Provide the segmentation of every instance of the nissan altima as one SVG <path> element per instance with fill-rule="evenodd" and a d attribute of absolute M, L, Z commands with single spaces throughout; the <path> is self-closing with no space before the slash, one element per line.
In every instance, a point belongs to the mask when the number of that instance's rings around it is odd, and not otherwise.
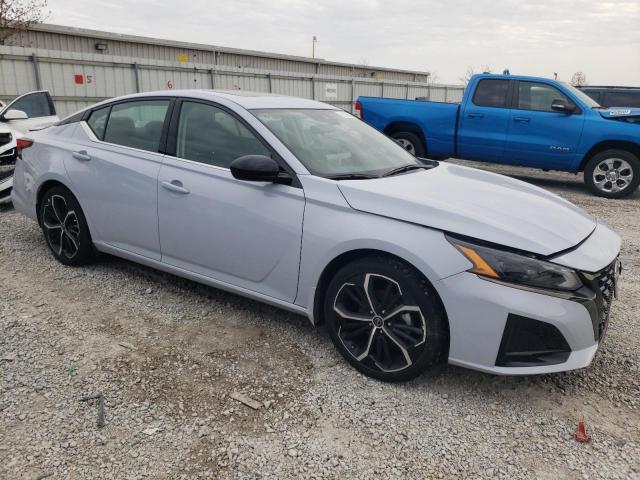
<path fill-rule="evenodd" d="M 19 142 L 12 199 L 17 210 L 38 222 L 53 256 L 67 266 L 88 264 L 98 252 L 104 252 L 305 315 L 315 324 L 325 323 L 335 347 L 350 364 L 368 376 L 387 381 L 408 380 L 442 361 L 495 374 L 538 374 L 588 367 L 605 336 L 619 272 L 620 238 L 610 228 L 581 209 L 547 191 L 507 177 L 457 165 L 415 158 L 387 137 L 340 109 L 316 101 L 255 93 L 194 90 L 146 93 L 109 100 L 80 112 Z"/>

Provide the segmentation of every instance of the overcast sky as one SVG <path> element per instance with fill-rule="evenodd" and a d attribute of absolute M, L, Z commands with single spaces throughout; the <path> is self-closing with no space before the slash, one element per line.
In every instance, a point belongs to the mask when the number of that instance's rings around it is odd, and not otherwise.
<path fill-rule="evenodd" d="M 440 82 L 457 83 L 470 65 L 479 70 L 485 65 L 498 72 L 508 67 L 513 74 L 526 74 L 550 77 L 557 71 L 560 79 L 568 80 L 574 72 L 583 70 L 590 84 L 629 85 L 640 86 L 640 0 L 603 1 L 599 0 L 391 0 L 381 1 L 353 0 L 187 0 L 162 2 L 155 0 L 50 0 L 50 23 L 163 38 L 305 56 L 311 56 L 312 35 L 319 37 L 315 55 L 330 60 L 435 72 Z"/>

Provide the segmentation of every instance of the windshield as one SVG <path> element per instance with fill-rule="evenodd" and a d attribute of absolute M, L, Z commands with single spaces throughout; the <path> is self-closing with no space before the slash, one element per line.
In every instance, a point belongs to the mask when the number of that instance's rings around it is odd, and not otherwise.
<path fill-rule="evenodd" d="M 338 175 L 368 175 L 377 176 L 404 165 L 419 165 L 417 159 L 392 140 L 347 112 L 338 110 L 298 109 L 264 109 L 251 112 L 278 137 L 310 172 L 318 176 L 331 177 Z"/>
<path fill-rule="evenodd" d="M 590 97 L 587 94 L 566 82 L 561 82 L 564 87 L 586 105 L 589 109 L 598 108 L 602 106 Z"/>

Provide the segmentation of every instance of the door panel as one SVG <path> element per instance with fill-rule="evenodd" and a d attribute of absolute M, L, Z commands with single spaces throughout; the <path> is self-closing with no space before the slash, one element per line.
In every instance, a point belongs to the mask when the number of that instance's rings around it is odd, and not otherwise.
<path fill-rule="evenodd" d="M 167 156 L 160 172 L 158 183 L 159 228 L 163 262 L 223 282 L 293 303 L 297 288 L 305 198 L 301 188 L 267 182 L 248 182 L 235 179 L 228 168 L 233 159 L 250 154 L 275 156 L 262 140 L 242 121 L 230 111 L 210 103 L 184 100 L 175 110 L 168 140 L 168 153 L 175 156 Z"/>
<path fill-rule="evenodd" d="M 483 79 L 478 82 L 473 98 L 467 102 L 460 114 L 458 133 L 458 157 L 465 159 L 494 162 L 502 162 L 503 158 L 510 115 L 509 103 L 510 81 L 503 79 Z"/>
<path fill-rule="evenodd" d="M 568 103 L 572 103 L 564 94 L 551 85 L 535 82 L 528 82 L 520 81 L 517 89 L 516 106 L 511 112 L 510 125 L 507 141 L 505 156 L 513 160 L 513 163 L 551 169 L 569 169 L 574 164 L 584 123 L 584 117 L 581 113 L 571 114 L 555 112 L 551 109 L 551 103 L 555 100 L 561 100 Z"/>
<path fill-rule="evenodd" d="M 158 196 L 160 237 L 162 248 L 162 262 L 224 282 L 290 302 L 294 301 L 297 287 L 304 204 L 303 190 L 289 186 L 260 182 L 245 182 L 234 179 L 228 169 L 167 157 L 160 171 Z"/>
<path fill-rule="evenodd" d="M 79 144 L 70 146 L 65 166 L 93 229 L 94 239 L 124 250 L 156 260 L 161 258 L 158 227 L 158 176 L 163 157 L 159 152 L 163 128 L 171 101 L 167 99 L 145 99 L 118 103 L 92 111 L 86 123 L 82 122 L 76 132 Z"/>
<path fill-rule="evenodd" d="M 96 142 L 88 138 L 87 126 L 83 123 L 76 133 L 85 139 L 76 145 L 69 145 L 70 150 L 65 162 L 65 166 L 84 211 L 94 231 L 95 240 L 153 259 L 160 260 L 160 249 L 158 233 L 157 200 L 157 180 L 163 156 L 158 153 L 146 152 L 127 147 Z"/>

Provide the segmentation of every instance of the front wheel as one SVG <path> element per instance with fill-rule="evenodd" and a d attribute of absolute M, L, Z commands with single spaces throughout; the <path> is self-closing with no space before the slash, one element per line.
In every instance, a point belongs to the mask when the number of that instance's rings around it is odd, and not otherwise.
<path fill-rule="evenodd" d="M 637 156 L 630 152 L 623 150 L 611 149 L 599 153 L 593 156 L 587 163 L 584 170 L 584 179 L 585 183 L 592 193 L 599 196 L 607 198 L 623 198 L 633 193 L 640 183 L 640 161 Z"/>
<path fill-rule="evenodd" d="M 420 158 L 424 157 L 426 153 L 424 145 L 422 141 L 419 136 L 414 133 L 410 132 L 396 132 L 390 135 L 397 143 L 410 153 L 415 156 Z"/>
<path fill-rule="evenodd" d="M 61 186 L 55 186 L 44 193 L 39 209 L 39 216 L 40 224 L 49 248 L 58 261 L 68 266 L 77 266 L 86 264 L 93 260 L 94 252 L 91 238 L 87 223 L 79 203 L 69 190 Z"/>
<path fill-rule="evenodd" d="M 404 381 L 414 378 L 432 366 L 445 360 L 448 349 L 448 327 L 444 310 L 439 298 L 430 283 L 412 267 L 398 260 L 382 256 L 373 256 L 356 260 L 342 267 L 329 284 L 325 298 L 324 315 L 332 341 L 338 350 L 351 365 L 366 375 L 380 380 L 392 382 Z"/>

